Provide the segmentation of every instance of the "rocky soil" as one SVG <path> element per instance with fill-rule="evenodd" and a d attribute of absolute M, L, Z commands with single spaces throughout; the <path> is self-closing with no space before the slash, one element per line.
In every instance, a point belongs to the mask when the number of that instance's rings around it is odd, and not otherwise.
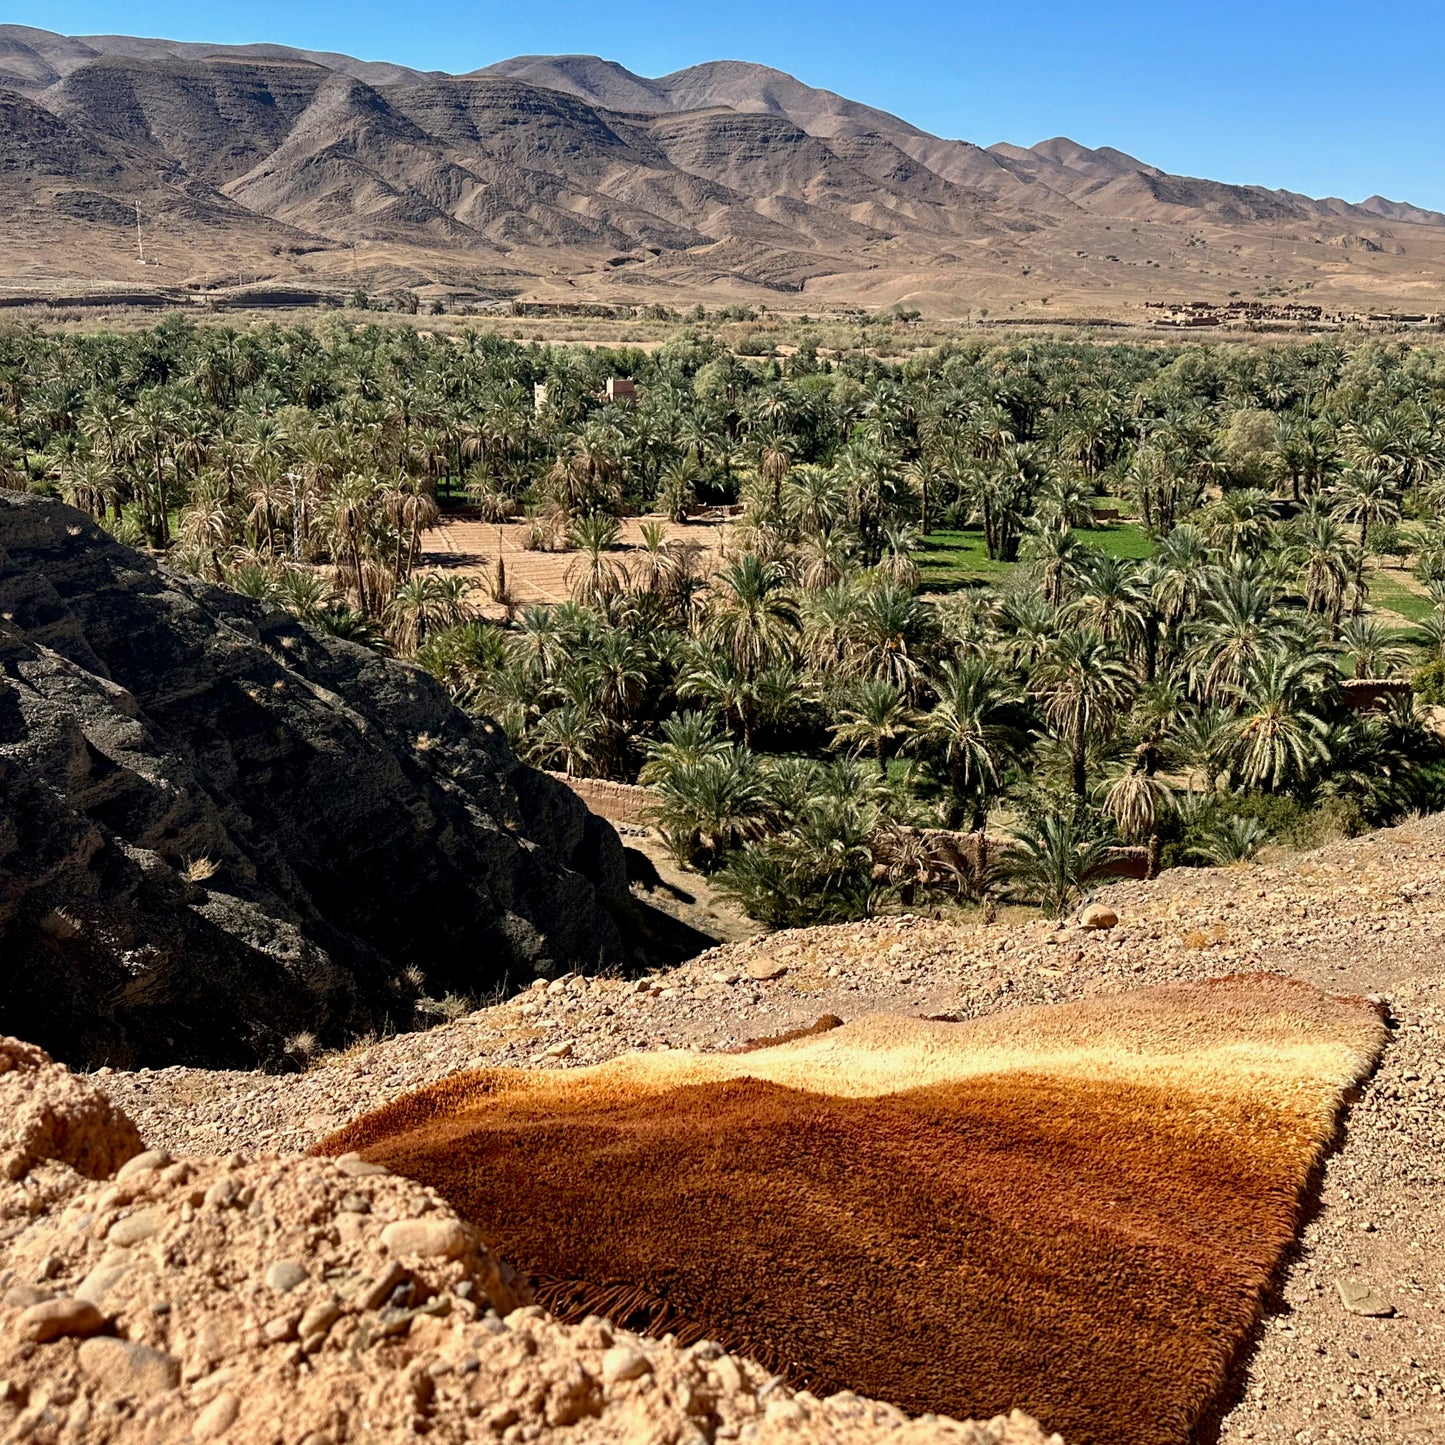
<path fill-rule="evenodd" d="M 434 1193 L 357 1158 L 299 1159 L 265 1151 L 185 1158 L 143 1147 L 134 1127 L 94 1082 L 71 1075 L 34 1047 L 0 1039 L 0 1438 L 7 1442 L 159 1442 L 233 1440 L 282 1445 L 337 1445 L 350 1440 L 649 1442 L 662 1445 L 718 1441 L 814 1441 L 831 1445 L 1053 1445 L 1026 1416 L 981 1423 L 907 1419 L 895 1408 L 842 1393 L 821 1402 L 712 1344 L 642 1339 L 596 1318 L 565 1327 L 528 1302 L 526 1290 Z"/>
<path fill-rule="evenodd" d="M 1321 1197 L 1219 1434 L 1223 1442 L 1439 1442 L 1445 1438 L 1445 1238 L 1440 1201 L 1445 1180 L 1445 819 L 1436 817 L 1263 866 L 1168 873 L 1153 883 L 1117 883 L 1098 897 L 1119 916 L 1117 927 L 1095 930 L 1027 922 L 961 926 L 914 917 L 781 934 L 716 949 L 679 968 L 642 979 L 564 977 L 446 1026 L 322 1057 L 301 1077 L 166 1069 L 95 1079 L 139 1124 L 147 1140 L 175 1151 L 302 1150 L 345 1119 L 459 1068 L 489 1064 L 571 1066 L 646 1047 L 726 1048 L 808 1024 L 827 1013 L 846 1019 L 881 1008 L 962 1018 L 1017 1004 L 1048 1003 L 1162 981 L 1260 969 L 1289 973 L 1336 992 L 1379 995 L 1390 1005 L 1393 1038 L 1380 1068 L 1352 1109 L 1339 1148 L 1328 1161 Z"/>

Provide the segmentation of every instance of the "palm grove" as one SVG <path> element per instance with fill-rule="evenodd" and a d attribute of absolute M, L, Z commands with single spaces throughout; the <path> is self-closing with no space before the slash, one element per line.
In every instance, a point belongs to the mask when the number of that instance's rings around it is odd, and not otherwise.
<path fill-rule="evenodd" d="M 228 329 L 170 319 L 142 334 L 57 336 L 25 328 L 0 335 L 0 482 L 59 494 L 128 541 L 167 552 L 169 563 L 291 611 L 313 626 L 420 662 L 465 706 L 498 719 L 519 754 L 542 767 L 651 785 L 656 823 L 675 853 L 771 925 L 853 917 L 932 885 L 984 902 L 1008 893 L 1062 912 L 1086 893 L 1108 847 L 1150 843 L 1168 861 L 1236 861 L 1267 840 L 1359 828 L 1439 805 L 1445 768 L 1415 697 L 1352 709 L 1344 681 L 1415 673 L 1432 701 L 1445 669 L 1445 352 L 1392 341 L 1251 348 L 991 343 L 946 346 L 896 366 L 859 354 L 822 362 L 806 341 L 786 359 L 740 360 L 703 332 L 684 330 L 654 352 L 520 344 L 475 331 L 447 339 L 335 317 L 315 327 Z M 567 551 L 570 602 L 519 607 L 500 563 L 479 583 L 421 568 L 423 533 L 456 500 L 541 548 Z M 996 582 L 922 596 L 918 553 L 932 534 L 977 528 Z M 1368 602 L 1376 563 L 1409 556 L 1434 605 L 1410 635 L 1385 627 Z M 921 825 L 979 834 L 991 825 L 1012 841 L 942 879 L 920 847 Z M 1131 560 L 1083 537 L 1101 495 L 1119 499 L 1148 537 L 1147 556 Z M 699 501 L 741 503 L 723 555 L 706 563 L 676 527 Z M 617 550 L 618 516 L 649 512 L 640 549 Z M 606 378 L 635 378 L 636 404 L 608 403 Z"/>

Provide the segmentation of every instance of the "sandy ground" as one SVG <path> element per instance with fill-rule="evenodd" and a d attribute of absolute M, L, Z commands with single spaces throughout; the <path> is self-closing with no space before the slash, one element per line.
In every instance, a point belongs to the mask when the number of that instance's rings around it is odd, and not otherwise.
<path fill-rule="evenodd" d="M 499 555 L 505 565 L 508 584 L 519 606 L 535 603 L 557 604 L 570 598 L 569 570 L 581 554 L 576 550 L 528 551 L 521 544 L 529 525 L 521 520 L 496 525 L 448 516 L 423 536 L 422 567 L 492 579 Z M 641 528 L 644 522 L 662 523 L 670 543 L 697 548 L 699 570 L 705 572 L 722 547 L 728 523 L 700 518 L 683 524 L 662 521 L 661 517 L 623 518 L 617 546 L 610 555 L 621 566 L 631 568 L 642 548 Z M 477 592 L 470 601 L 489 614 L 500 615 L 501 608 L 483 604 L 484 594 Z"/>
<path fill-rule="evenodd" d="M 150 1140 L 178 1150 L 220 1152 L 233 1148 L 302 1149 L 347 1118 L 464 1066 L 521 1063 L 566 1067 L 649 1046 L 721 1048 L 835 1014 L 846 1020 L 877 1009 L 970 1017 L 1012 1005 L 1058 1001 L 1161 981 L 1265 969 L 1301 977 L 1335 992 L 1378 995 L 1390 1004 L 1393 1038 L 1380 1067 L 1355 1104 L 1325 1174 L 1320 1197 L 1217 1439 L 1223 1442 L 1360 1442 L 1365 1445 L 1445 1441 L 1445 1246 L 1441 1204 L 1445 1158 L 1445 819 L 1437 817 L 1266 865 L 1224 870 L 1177 870 L 1152 883 L 1120 883 L 1100 894 L 1119 911 L 1120 925 L 1105 934 L 1019 921 L 984 926 L 908 918 L 774 935 L 713 950 L 678 969 L 646 979 L 564 979 L 427 1033 L 403 1036 L 320 1060 L 299 1078 L 183 1070 L 105 1075 L 101 1081 Z M 1384 1314 L 1369 1317 L 1346 1309 L 1341 1287 L 1372 1289 Z"/>

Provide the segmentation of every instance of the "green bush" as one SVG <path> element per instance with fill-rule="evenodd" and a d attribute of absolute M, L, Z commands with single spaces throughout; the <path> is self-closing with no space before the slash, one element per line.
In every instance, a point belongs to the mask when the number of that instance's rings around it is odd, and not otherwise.
<path fill-rule="evenodd" d="M 1438 659 L 1420 666 L 1411 674 L 1411 682 L 1417 702 L 1427 706 L 1435 706 L 1445 704 L 1445 659 Z"/>

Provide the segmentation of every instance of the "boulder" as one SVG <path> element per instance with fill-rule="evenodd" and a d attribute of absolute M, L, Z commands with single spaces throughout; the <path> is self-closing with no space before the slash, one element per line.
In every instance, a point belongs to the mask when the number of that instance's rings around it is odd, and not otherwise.
<path fill-rule="evenodd" d="M 255 1066 L 285 1059 L 287 1039 L 303 1032 L 322 1045 L 408 1019 L 416 992 L 478 994 L 567 971 L 614 966 L 628 957 L 613 911 L 627 885 L 618 835 L 563 786 L 516 761 L 497 726 L 459 711 L 424 670 L 310 630 L 282 611 L 172 572 L 114 540 L 79 511 L 40 497 L 4 493 L 0 514 L 0 1025 L 73 1064 Z"/>
<path fill-rule="evenodd" d="M 1106 930 L 1115 927 L 1118 922 L 1117 913 L 1111 908 L 1103 904 L 1095 903 L 1087 905 L 1082 911 L 1079 920 L 1081 927 L 1091 930 Z"/>

